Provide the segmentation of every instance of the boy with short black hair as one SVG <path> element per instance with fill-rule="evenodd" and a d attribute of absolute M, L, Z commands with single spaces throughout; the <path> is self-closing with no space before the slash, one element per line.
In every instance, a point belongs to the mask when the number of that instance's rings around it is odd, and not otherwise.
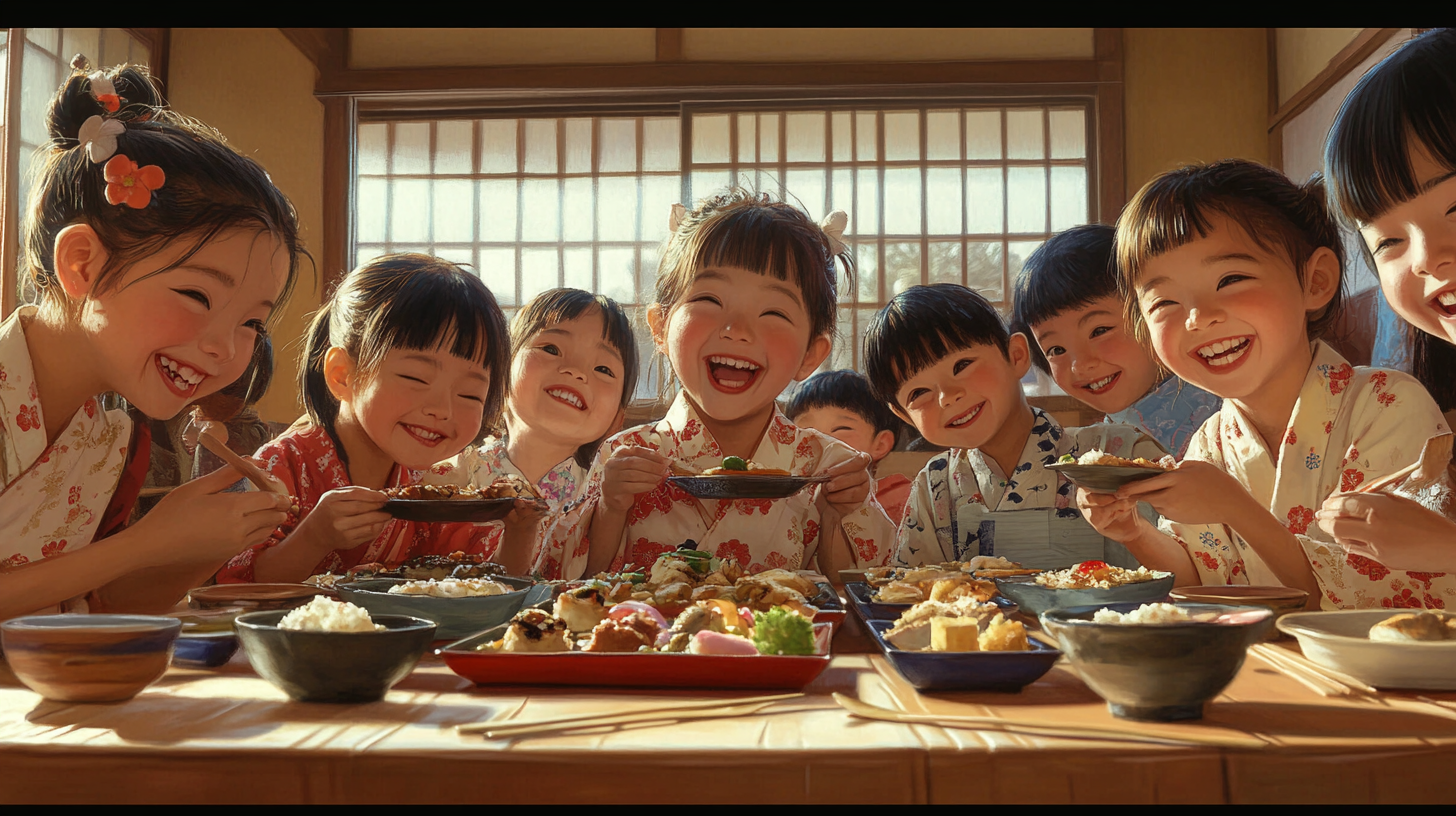
<path fill-rule="evenodd" d="M 784 413 L 796 426 L 819 431 L 872 456 L 871 470 L 894 449 L 903 424 L 885 404 L 874 397 L 867 379 L 856 371 L 846 369 L 818 373 L 803 381 L 790 400 Z M 899 523 L 910 494 L 911 481 L 902 474 L 892 473 L 875 479 L 873 492 L 891 520 Z"/>
<path fill-rule="evenodd" d="M 1024 332 L 1031 342 L 1033 362 L 1070 396 L 1106 414 L 1107 421 L 1124 423 L 1140 428 L 1180 459 L 1201 424 L 1220 409 L 1223 400 L 1168 373 L 1126 328 L 1113 253 L 1115 230 L 1112 226 L 1094 224 L 1075 227 L 1052 237 L 1028 257 L 1015 284 L 1012 331 Z"/>
<path fill-rule="evenodd" d="M 1103 538 L 1084 521 L 1072 502 L 1072 485 L 1048 466 L 1065 454 L 1076 455 L 1095 448 L 1121 457 L 1158 459 L 1165 453 L 1158 443 L 1132 426 L 1114 423 L 1064 431 L 1050 415 L 1029 405 L 1019 383 L 1030 365 L 1029 341 L 1021 334 L 1010 334 L 995 308 L 977 293 L 953 283 L 914 287 L 896 296 L 869 324 L 865 344 L 866 371 L 874 394 L 930 441 L 950 448 L 930 461 L 915 480 L 898 536 L 895 562 L 906 566 L 997 555 L 1032 567 L 1057 568 L 1093 558 L 1129 568 L 1137 564 L 1120 544 Z"/>

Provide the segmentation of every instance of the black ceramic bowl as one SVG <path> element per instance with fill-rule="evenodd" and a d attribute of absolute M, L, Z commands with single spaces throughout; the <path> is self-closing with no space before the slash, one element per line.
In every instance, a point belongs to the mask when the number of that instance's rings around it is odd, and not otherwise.
<path fill-rule="evenodd" d="M 369 702 L 381 699 L 389 688 L 409 674 L 435 638 L 436 624 L 428 620 L 404 616 L 375 616 L 374 622 L 387 628 L 380 632 L 315 632 L 279 629 L 277 625 L 288 611 L 272 611 L 244 614 L 235 621 L 239 638 L 255 671 L 296 700 L 320 702 Z"/>
<path fill-rule="evenodd" d="M 1059 642 L 1061 648 L 1088 686 L 1106 700 L 1113 715 L 1134 720 L 1164 721 L 1202 718 L 1204 703 L 1219 694 L 1234 678 L 1244 661 L 1248 647 L 1259 640 L 1273 626 L 1275 614 L 1269 609 L 1207 604 L 1177 604 L 1192 614 L 1212 620 L 1157 624 L 1097 624 L 1091 618 L 1102 608 L 1124 613 L 1133 611 L 1143 604 L 1134 602 L 1058 609 L 1041 614 L 1042 626 Z"/>

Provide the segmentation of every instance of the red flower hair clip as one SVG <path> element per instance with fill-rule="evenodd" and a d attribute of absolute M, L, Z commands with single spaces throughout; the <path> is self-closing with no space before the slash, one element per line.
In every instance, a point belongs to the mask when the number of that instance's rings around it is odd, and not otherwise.
<path fill-rule="evenodd" d="M 141 167 L 123 154 L 117 154 L 108 161 L 104 168 L 104 178 L 107 183 L 105 193 L 107 201 L 114 205 L 124 204 L 135 209 L 145 208 L 150 203 L 152 192 L 162 188 L 165 182 L 165 175 L 162 169 L 154 165 Z"/>

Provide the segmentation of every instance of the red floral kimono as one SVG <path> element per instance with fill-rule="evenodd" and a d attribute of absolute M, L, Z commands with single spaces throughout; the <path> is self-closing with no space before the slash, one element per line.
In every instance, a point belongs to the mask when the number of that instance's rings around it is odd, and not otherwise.
<path fill-rule="evenodd" d="M 313 573 L 340 573 L 360 564 L 378 562 L 393 566 L 416 556 L 461 551 L 471 554 L 492 555 L 500 542 L 500 526 L 478 527 L 467 524 L 432 524 L 396 520 L 389 521 L 375 541 L 350 550 L 330 552 L 314 569 Z M 352 486 L 346 467 L 339 457 L 333 441 L 324 429 L 310 425 L 296 426 L 259 450 L 253 457 L 263 462 L 263 469 L 281 481 L 298 501 L 300 519 L 310 513 L 326 491 Z M 246 583 L 254 581 L 253 568 L 258 553 L 278 544 L 294 531 L 296 524 L 291 523 L 277 529 L 269 539 L 235 557 L 217 575 L 218 582 Z M 422 472 L 396 466 L 387 486 L 396 487 L 419 483 Z"/>

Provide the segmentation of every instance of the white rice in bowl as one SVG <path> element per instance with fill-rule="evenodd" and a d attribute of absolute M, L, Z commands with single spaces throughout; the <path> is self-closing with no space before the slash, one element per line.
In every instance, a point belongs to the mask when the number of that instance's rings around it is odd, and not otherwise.
<path fill-rule="evenodd" d="M 447 578 L 438 580 L 433 579 L 409 581 L 389 587 L 388 594 L 405 595 L 419 595 L 446 598 L 476 597 L 502 595 L 514 591 L 511 587 L 486 579 L 473 578 L 459 579 Z"/>
<path fill-rule="evenodd" d="M 1193 620 L 1192 616 L 1184 609 L 1170 603 L 1152 603 L 1142 605 L 1138 609 L 1125 613 L 1121 613 L 1105 608 L 1101 609 L 1094 613 L 1093 622 L 1100 624 L 1126 625 L 1131 624 L 1161 624 L 1183 622 Z"/>
<path fill-rule="evenodd" d="M 343 632 L 348 633 L 384 631 L 386 626 L 374 624 L 367 610 L 349 603 L 335 601 L 323 595 L 313 597 L 309 604 L 295 608 L 281 619 L 277 628 L 299 631 L 322 632 Z"/>

